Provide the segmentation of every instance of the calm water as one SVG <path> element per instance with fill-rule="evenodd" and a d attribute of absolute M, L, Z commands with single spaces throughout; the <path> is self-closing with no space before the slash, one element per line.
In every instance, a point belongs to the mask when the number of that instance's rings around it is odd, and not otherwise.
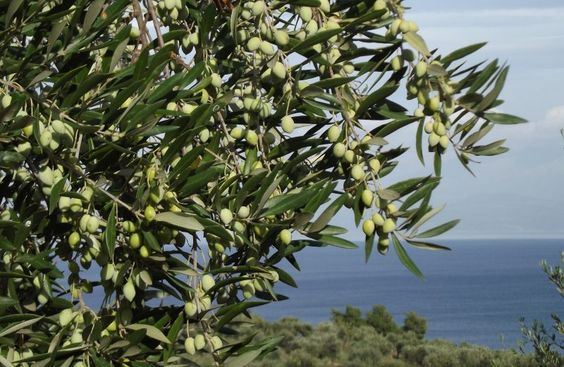
<path fill-rule="evenodd" d="M 407 311 L 414 311 L 428 320 L 428 338 L 445 338 L 457 342 L 464 341 L 496 348 L 513 348 L 520 337 L 519 318 L 523 316 L 528 320 L 538 319 L 550 324 L 550 312 L 564 313 L 564 302 L 553 286 L 546 278 L 539 265 L 540 260 L 546 259 L 553 264 L 559 264 L 560 253 L 564 248 L 564 240 L 455 240 L 446 242 L 454 251 L 448 252 L 433 252 L 415 249 L 407 249 L 425 275 L 425 280 L 419 280 L 402 267 L 392 250 L 385 258 L 375 253 L 368 263 L 364 263 L 363 250 L 344 250 L 336 248 L 308 248 L 297 256 L 303 271 L 290 270 L 300 288 L 281 287 L 280 292 L 290 297 L 288 300 L 258 308 L 254 311 L 270 321 L 286 316 L 294 316 L 313 323 L 327 321 L 332 308 L 342 309 L 349 304 L 368 310 L 375 304 L 384 304 L 400 323 Z"/>

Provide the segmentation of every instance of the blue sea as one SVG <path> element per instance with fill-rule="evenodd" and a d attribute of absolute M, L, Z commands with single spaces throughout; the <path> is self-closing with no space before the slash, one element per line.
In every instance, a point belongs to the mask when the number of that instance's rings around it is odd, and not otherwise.
<path fill-rule="evenodd" d="M 439 242 L 451 247 L 452 251 L 435 252 L 416 249 L 406 249 L 425 275 L 425 280 L 419 280 L 403 267 L 391 249 L 387 256 L 381 256 L 376 252 L 365 264 L 362 245 L 356 251 L 331 247 L 307 249 L 296 255 L 302 270 L 298 271 L 291 267 L 286 267 L 298 284 L 298 289 L 283 285 L 278 290 L 290 299 L 257 308 L 254 312 L 269 320 L 276 320 L 285 316 L 293 316 L 313 324 L 329 320 L 332 309 L 344 310 L 346 305 L 352 305 L 367 311 L 375 304 L 384 304 L 400 324 L 406 312 L 414 311 L 428 320 L 428 339 L 441 338 L 456 342 L 467 342 L 495 348 L 517 348 L 520 337 L 519 319 L 524 316 L 528 322 L 537 319 L 551 325 L 550 313 L 564 314 L 564 302 L 554 286 L 547 279 L 539 264 L 542 258 L 555 265 L 560 264 L 560 254 L 564 249 L 564 240 L 497 240 L 453 240 Z"/>

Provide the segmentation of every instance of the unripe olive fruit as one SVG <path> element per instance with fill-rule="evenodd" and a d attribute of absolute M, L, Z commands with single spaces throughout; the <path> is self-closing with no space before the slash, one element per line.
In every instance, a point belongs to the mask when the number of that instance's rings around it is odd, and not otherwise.
<path fill-rule="evenodd" d="M 391 203 L 386 206 L 386 212 L 391 215 L 395 214 L 398 210 L 398 209 L 395 204 Z"/>
<path fill-rule="evenodd" d="M 68 243 L 71 248 L 74 249 L 76 248 L 80 241 L 80 234 L 77 232 L 73 232 L 69 235 L 68 239 Z"/>
<path fill-rule="evenodd" d="M 433 122 L 429 121 L 430 122 L 425 123 L 424 127 L 424 131 L 428 134 L 431 134 L 433 131 Z"/>
<path fill-rule="evenodd" d="M 251 11 L 253 15 L 258 16 L 263 14 L 266 8 L 266 5 L 264 1 L 260 0 L 254 2 L 251 7 Z"/>
<path fill-rule="evenodd" d="M 438 121 L 433 124 L 433 129 L 437 135 L 442 136 L 446 134 L 446 128 L 444 124 Z"/>
<path fill-rule="evenodd" d="M 22 131 L 25 136 L 30 137 L 32 135 L 33 131 L 33 125 L 31 124 L 22 128 Z"/>
<path fill-rule="evenodd" d="M 221 339 L 217 336 L 213 336 L 210 340 L 212 350 L 215 351 L 222 348 L 223 347 L 223 343 Z"/>
<path fill-rule="evenodd" d="M 393 36 L 397 35 L 398 32 L 402 23 L 402 20 L 400 19 L 395 19 L 391 24 L 389 30 L 391 35 Z"/>
<path fill-rule="evenodd" d="M 274 38 L 276 43 L 280 46 L 284 46 L 288 44 L 289 42 L 289 37 L 288 33 L 284 30 L 276 30 L 274 33 Z"/>
<path fill-rule="evenodd" d="M 85 198 L 86 201 L 90 202 L 91 199 L 94 194 L 94 190 L 89 186 L 85 186 L 82 190 L 80 194 L 81 194 L 83 198 Z"/>
<path fill-rule="evenodd" d="M 419 77 L 423 77 L 427 72 L 427 70 L 428 66 L 426 62 L 422 61 L 419 61 L 415 68 L 416 76 Z"/>
<path fill-rule="evenodd" d="M 174 112 L 175 111 L 177 111 L 177 104 L 174 102 L 168 102 L 166 106 L 166 110 Z"/>
<path fill-rule="evenodd" d="M 251 37 L 247 42 L 247 49 L 252 52 L 258 50 L 261 44 L 261 42 L 260 38 L 256 37 Z"/>
<path fill-rule="evenodd" d="M 250 210 L 248 206 L 241 206 L 238 211 L 237 213 L 238 217 L 243 219 L 247 218 L 250 214 Z"/>
<path fill-rule="evenodd" d="M 246 135 L 246 137 L 247 143 L 254 146 L 258 144 L 258 137 L 257 133 L 253 130 L 247 130 Z"/>
<path fill-rule="evenodd" d="M 402 57 L 396 56 L 392 59 L 391 64 L 392 70 L 397 71 L 401 70 L 402 66 L 403 66 L 403 62 L 401 58 Z"/>
<path fill-rule="evenodd" d="M 189 317 L 193 317 L 197 312 L 197 307 L 195 303 L 191 302 L 187 302 L 184 307 L 184 310 L 187 316 Z"/>
<path fill-rule="evenodd" d="M 384 225 L 385 221 L 385 220 L 381 214 L 377 213 L 375 213 L 372 217 L 372 221 L 374 222 L 376 226 L 381 227 Z"/>
<path fill-rule="evenodd" d="M 238 126 L 232 129 L 230 133 L 231 137 L 235 139 L 241 139 L 243 136 L 245 132 L 244 129 Z"/>
<path fill-rule="evenodd" d="M 10 95 L 6 94 L 2 97 L 1 102 L 2 108 L 6 109 L 7 108 L 11 105 L 12 101 L 12 97 Z"/>
<path fill-rule="evenodd" d="M 194 342 L 196 350 L 200 350 L 204 348 L 205 346 L 205 339 L 203 335 L 201 334 L 195 335 Z"/>
<path fill-rule="evenodd" d="M 153 206 L 149 205 L 145 208 L 144 212 L 145 220 L 149 221 L 147 222 L 151 222 L 155 219 L 156 215 L 156 212 Z"/>
<path fill-rule="evenodd" d="M 434 147 L 440 143 L 440 136 L 433 132 L 429 135 L 428 142 L 430 147 Z"/>
<path fill-rule="evenodd" d="M 63 327 L 69 324 L 73 319 L 74 313 L 72 309 L 71 308 L 67 308 L 60 312 L 58 317 L 59 319 L 59 324 Z"/>
<path fill-rule="evenodd" d="M 129 37 L 132 38 L 136 39 L 136 38 L 140 37 L 140 32 L 139 28 L 135 27 L 132 27 L 130 30 Z"/>
<path fill-rule="evenodd" d="M 150 251 L 148 247 L 144 245 L 139 248 L 139 254 L 142 258 L 146 258 L 150 256 Z"/>
<path fill-rule="evenodd" d="M 298 13 L 301 19 L 305 22 L 307 22 L 312 19 L 313 13 L 311 8 L 309 7 L 304 7 L 300 7 L 300 8 Z"/>
<path fill-rule="evenodd" d="M 275 51 L 276 53 L 275 49 L 271 43 L 263 40 L 263 41 L 260 42 L 259 48 L 262 53 L 269 56 L 274 55 Z"/>
<path fill-rule="evenodd" d="M 399 30 L 403 33 L 406 33 L 410 31 L 410 26 L 409 21 L 405 20 L 402 20 L 399 26 Z"/>
<path fill-rule="evenodd" d="M 378 10 L 382 10 L 387 8 L 386 1 L 384 0 L 378 0 L 374 2 L 373 6 L 373 10 L 378 11 Z"/>
<path fill-rule="evenodd" d="M 371 206 L 373 202 L 374 196 L 371 190 L 367 189 L 364 189 L 362 192 L 361 197 L 363 204 L 367 207 L 371 207 Z"/>
<path fill-rule="evenodd" d="M 140 233 L 134 233 L 130 235 L 129 239 L 129 243 L 130 247 L 134 249 L 138 249 L 141 245 L 142 242 L 141 237 L 139 234 Z"/>
<path fill-rule="evenodd" d="M 205 274 L 202 278 L 202 282 L 201 280 L 203 290 L 207 292 L 208 291 L 215 285 L 215 281 L 212 275 L 208 274 Z"/>
<path fill-rule="evenodd" d="M 385 233 L 390 233 L 394 231 L 396 227 L 396 225 L 393 219 L 389 218 L 387 218 L 382 226 L 382 232 Z"/>
<path fill-rule="evenodd" d="M 284 116 L 281 121 L 281 126 L 284 132 L 288 133 L 292 133 L 294 131 L 295 125 L 293 118 L 289 116 Z"/>
<path fill-rule="evenodd" d="M 334 142 L 335 142 L 338 140 L 341 133 L 341 132 L 340 128 L 336 125 L 332 125 L 328 130 L 328 140 L 333 143 Z"/>
<path fill-rule="evenodd" d="M 287 229 L 283 229 L 280 233 L 279 236 L 281 243 L 285 245 L 289 245 L 290 244 L 292 240 L 292 236 L 291 232 Z"/>
<path fill-rule="evenodd" d="M 184 103 L 181 108 L 182 112 L 188 115 L 191 115 L 193 111 L 197 108 L 197 106 L 189 103 Z"/>
<path fill-rule="evenodd" d="M 16 151 L 21 154 L 25 156 L 26 156 L 31 152 L 32 148 L 31 143 L 29 142 L 25 142 L 18 144 L 18 146 L 16 147 Z"/>
<path fill-rule="evenodd" d="M 355 164 L 351 169 L 351 177 L 357 181 L 360 181 L 364 179 L 365 175 L 364 170 L 362 166 L 358 164 Z"/>
<path fill-rule="evenodd" d="M 217 87 L 215 88 L 220 88 L 222 84 L 222 79 L 220 75 L 216 73 L 212 73 L 211 76 L 211 82 L 212 86 Z"/>
<path fill-rule="evenodd" d="M 201 308 L 204 311 L 209 310 L 211 306 L 211 298 L 208 296 L 206 296 L 199 299 L 199 300 Z"/>
<path fill-rule="evenodd" d="M 353 163 L 356 157 L 354 151 L 349 149 L 349 150 L 346 151 L 344 157 L 347 162 L 352 163 Z"/>
<path fill-rule="evenodd" d="M 363 222 L 363 224 L 362 229 L 366 236 L 370 236 L 374 233 L 375 229 L 375 225 L 373 221 L 370 219 L 368 219 Z"/>
<path fill-rule="evenodd" d="M 435 112 L 439 111 L 440 107 L 440 98 L 437 96 L 435 96 L 428 100 L 428 107 L 431 111 Z"/>
<path fill-rule="evenodd" d="M 92 234 L 96 233 L 99 227 L 99 219 L 93 216 L 89 218 L 89 219 L 86 226 L 88 232 Z"/>
<path fill-rule="evenodd" d="M 442 148 L 445 149 L 448 147 L 449 143 L 449 141 L 448 136 L 444 135 L 439 138 L 439 143 Z"/>
<path fill-rule="evenodd" d="M 200 42 L 200 35 L 199 37 L 198 32 L 194 32 L 189 35 L 188 38 L 189 39 L 191 44 L 196 45 L 198 45 Z"/>
<path fill-rule="evenodd" d="M 273 66 L 271 71 L 272 75 L 273 75 L 279 79 L 285 79 L 286 77 L 286 68 L 281 62 L 277 61 Z"/>
<path fill-rule="evenodd" d="M 123 294 L 128 301 L 132 302 L 136 296 L 136 292 L 135 287 L 131 278 L 130 278 L 123 287 L 122 292 L 123 290 Z"/>
<path fill-rule="evenodd" d="M 336 143 L 333 147 L 333 153 L 335 157 L 340 158 L 344 156 L 346 152 L 346 146 L 342 143 Z"/>
<path fill-rule="evenodd" d="M 326 14 L 330 12 L 330 5 L 329 0 L 320 0 L 320 4 L 319 9 L 322 11 Z"/>
<path fill-rule="evenodd" d="M 195 341 L 194 338 L 190 337 L 188 337 L 185 341 L 184 345 L 185 349 L 188 354 L 193 355 L 196 353 Z"/>
<path fill-rule="evenodd" d="M 232 222 L 233 218 L 233 214 L 229 209 L 225 208 L 222 208 L 220 212 L 220 220 L 226 225 Z"/>
<path fill-rule="evenodd" d="M 368 161 L 368 164 L 374 174 L 376 174 L 380 171 L 381 165 L 380 161 L 377 158 L 373 158 Z"/>
<path fill-rule="evenodd" d="M 58 204 L 58 208 L 62 211 L 66 211 L 69 209 L 70 205 L 70 198 L 65 196 L 60 196 L 59 199 Z"/>
<path fill-rule="evenodd" d="M 44 166 L 39 170 L 38 175 L 39 180 L 45 185 L 48 186 L 52 186 L 54 182 L 54 177 L 52 169 L 48 166 Z"/>
<path fill-rule="evenodd" d="M 137 229 L 135 224 L 131 221 L 128 220 L 123 222 L 123 230 L 129 233 L 132 233 L 136 231 Z"/>
<path fill-rule="evenodd" d="M 176 1 L 174 0 L 164 0 L 164 5 L 167 10 L 171 10 L 175 8 L 175 5 Z"/>
<path fill-rule="evenodd" d="M 384 255 L 388 252 L 390 239 L 386 238 L 380 238 L 378 242 L 377 248 L 379 253 L 380 253 L 383 255 Z"/>

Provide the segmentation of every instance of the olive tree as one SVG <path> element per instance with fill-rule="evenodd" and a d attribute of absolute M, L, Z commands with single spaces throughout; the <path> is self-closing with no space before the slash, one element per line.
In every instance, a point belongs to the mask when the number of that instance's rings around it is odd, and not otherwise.
<path fill-rule="evenodd" d="M 467 167 L 474 157 L 504 153 L 503 141 L 481 143 L 496 123 L 522 123 L 518 117 L 494 112 L 509 68 L 495 61 L 470 65 L 464 60 L 484 44 L 465 47 L 445 56 L 427 46 L 400 0 L 293 0 L 289 1 L 103 0 L 0 0 L 0 255 L 0 364 L 45 366 L 192 365 L 203 357 L 217 365 L 241 366 L 274 348 L 276 339 L 260 341 L 228 339 L 234 318 L 247 314 L 250 308 L 286 298 L 276 292 L 276 283 L 296 284 L 280 265 L 283 261 L 299 267 L 294 254 L 307 246 L 356 247 L 345 236 L 346 229 L 330 223 L 337 212 L 348 209 L 366 235 L 366 259 L 375 247 L 384 256 L 391 246 L 406 267 L 421 277 L 405 246 L 442 250 L 427 239 L 454 227 L 456 220 L 425 230 L 421 227 L 438 211 L 429 200 L 439 181 L 443 154 L 454 154 Z M 399 162 L 413 142 L 420 160 L 433 160 L 429 175 L 398 181 Z M 413 141 L 394 146 L 385 139 L 410 126 L 418 127 Z"/>

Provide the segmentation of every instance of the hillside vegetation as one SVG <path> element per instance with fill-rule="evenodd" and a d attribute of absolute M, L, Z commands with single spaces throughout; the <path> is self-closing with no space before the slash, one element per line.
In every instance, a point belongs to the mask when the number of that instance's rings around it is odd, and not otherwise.
<path fill-rule="evenodd" d="M 397 325 L 385 307 L 376 304 L 364 317 L 359 309 L 350 306 L 343 312 L 333 311 L 331 321 L 317 325 L 312 325 L 293 318 L 286 318 L 273 322 L 256 319 L 258 327 L 249 329 L 249 332 L 259 330 L 258 339 L 279 336 L 283 337 L 277 349 L 251 365 L 258 367 L 319 367 L 332 366 L 365 367 L 369 366 L 382 367 L 525 367 L 540 366 L 531 355 L 524 355 L 512 350 L 493 350 L 485 347 L 463 343 L 458 345 L 444 340 L 428 340 L 424 338 L 427 326 L 426 320 L 413 313 L 408 313 L 402 326 Z"/>

